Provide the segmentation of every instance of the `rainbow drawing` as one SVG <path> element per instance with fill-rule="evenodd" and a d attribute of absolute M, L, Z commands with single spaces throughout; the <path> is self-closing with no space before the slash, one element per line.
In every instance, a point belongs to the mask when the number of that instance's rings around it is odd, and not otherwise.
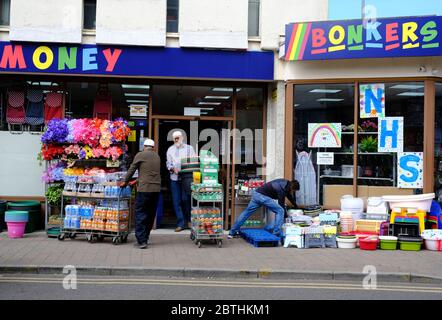
<path fill-rule="evenodd" d="M 341 123 L 308 123 L 308 148 L 341 148 Z"/>
<path fill-rule="evenodd" d="M 286 51 L 285 60 L 289 61 L 296 60 L 303 60 L 304 55 L 311 29 L 312 23 L 296 23 L 289 26 L 289 30 L 286 30 L 291 33 L 290 35 L 290 41 L 286 47 Z"/>

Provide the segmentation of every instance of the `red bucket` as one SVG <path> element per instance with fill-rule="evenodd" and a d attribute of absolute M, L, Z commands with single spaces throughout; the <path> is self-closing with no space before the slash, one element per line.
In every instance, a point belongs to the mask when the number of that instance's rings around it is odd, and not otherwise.
<path fill-rule="evenodd" d="M 361 250 L 376 250 L 378 245 L 379 240 L 376 238 L 366 237 L 368 238 L 360 238 L 359 241 L 359 245 Z"/>

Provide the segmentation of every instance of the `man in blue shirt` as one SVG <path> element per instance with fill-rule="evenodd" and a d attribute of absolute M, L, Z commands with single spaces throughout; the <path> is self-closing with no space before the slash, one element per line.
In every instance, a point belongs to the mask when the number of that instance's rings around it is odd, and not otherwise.
<path fill-rule="evenodd" d="M 267 183 L 253 191 L 251 200 L 248 206 L 241 214 L 229 232 L 228 238 L 232 238 L 239 233 L 240 228 L 251 215 L 258 209 L 263 206 L 275 213 L 275 221 L 270 222 L 270 224 L 265 227 L 266 230 L 280 237 L 281 228 L 284 219 L 285 209 L 285 198 L 287 197 L 294 207 L 297 209 L 295 193 L 299 188 L 299 183 L 295 180 L 291 181 L 283 179 L 277 179 Z M 278 203 L 277 203 L 273 200 L 278 200 Z"/>

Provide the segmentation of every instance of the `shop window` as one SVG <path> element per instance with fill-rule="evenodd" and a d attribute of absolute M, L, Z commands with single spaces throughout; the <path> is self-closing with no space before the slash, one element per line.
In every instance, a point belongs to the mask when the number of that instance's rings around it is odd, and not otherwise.
<path fill-rule="evenodd" d="M 97 1 L 95 0 L 84 0 L 84 24 L 83 28 L 89 30 L 95 30 L 96 28 L 96 5 Z"/>
<path fill-rule="evenodd" d="M 9 26 L 10 20 L 10 0 L 0 0 L 0 26 Z"/>
<path fill-rule="evenodd" d="M 178 29 L 179 9 L 179 0 L 167 0 L 167 17 L 166 32 L 169 33 L 178 33 Z"/>
<path fill-rule="evenodd" d="M 436 91 L 435 122 L 435 192 L 437 198 L 438 196 L 438 201 L 442 203 L 442 83 L 436 83 L 435 86 Z"/>
<path fill-rule="evenodd" d="M 401 188 L 406 193 L 421 192 L 421 188 L 413 188 L 418 182 L 423 183 L 423 173 L 419 171 L 418 176 L 413 177 L 408 169 L 404 171 L 397 163 L 403 161 L 403 152 L 423 153 L 424 101 L 424 82 L 402 82 L 398 83 L 386 83 L 370 84 L 372 94 L 371 101 L 383 101 L 385 108 L 385 119 L 375 118 L 362 118 L 363 109 L 360 109 L 358 132 L 358 165 L 360 169 L 358 177 L 358 192 L 360 196 L 369 195 L 381 190 L 387 190 L 399 192 L 396 188 Z M 359 93 L 362 101 L 368 102 L 366 95 L 368 86 L 361 84 Z M 400 179 L 399 175 L 418 179 L 411 184 L 406 183 L 407 179 Z M 372 112 L 374 112 L 376 102 L 370 102 Z M 404 167 L 414 166 L 414 163 L 404 164 Z M 424 165 L 422 160 L 418 165 Z M 361 186 L 369 186 L 368 189 Z M 395 117 L 396 121 L 390 117 Z"/>
<path fill-rule="evenodd" d="M 265 166 L 263 149 L 265 137 L 263 120 L 265 111 L 263 102 L 264 100 L 262 88 L 237 88 L 236 128 L 237 128 L 236 138 L 235 181 L 235 213 L 237 218 L 247 206 L 250 201 L 251 193 L 253 189 L 265 181 L 264 170 Z M 264 220 L 264 210 L 261 208 L 248 219 L 247 225 L 252 226 L 256 226 Z"/>
<path fill-rule="evenodd" d="M 260 0 L 249 0 L 248 7 L 248 36 L 251 37 L 258 37 L 259 35 L 259 28 L 260 4 Z"/>
<path fill-rule="evenodd" d="M 153 113 L 157 115 L 193 116 L 195 117 L 212 116 L 232 116 L 232 108 L 233 88 L 220 87 L 198 86 L 170 85 L 155 85 L 153 88 Z"/>
<path fill-rule="evenodd" d="M 299 181 L 301 189 L 297 194 L 297 204 L 301 206 L 307 206 L 319 204 L 332 208 L 339 204 L 339 194 L 353 194 L 353 179 L 354 137 L 353 133 L 354 121 L 354 84 L 307 84 L 305 85 L 295 85 L 294 92 L 294 137 L 293 150 L 294 156 L 293 177 Z"/>

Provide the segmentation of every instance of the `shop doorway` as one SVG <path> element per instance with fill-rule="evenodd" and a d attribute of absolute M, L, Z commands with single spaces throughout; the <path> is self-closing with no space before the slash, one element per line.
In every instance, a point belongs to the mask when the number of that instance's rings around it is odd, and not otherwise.
<path fill-rule="evenodd" d="M 172 133 L 177 130 L 182 131 L 185 138 L 185 143 L 190 144 L 198 154 L 202 150 L 210 150 L 219 157 L 220 166 L 219 181 L 224 187 L 225 200 L 224 205 L 224 221 L 226 230 L 231 206 L 232 182 L 232 167 L 233 151 L 232 144 L 227 144 L 222 135 L 222 131 L 226 129 L 231 131 L 233 124 L 233 120 L 219 120 L 215 118 L 210 119 L 201 119 L 190 117 L 185 117 L 175 118 L 167 117 L 154 119 L 153 134 L 157 150 L 162 162 L 161 168 L 162 188 L 162 203 L 161 210 L 157 217 L 157 228 L 176 228 L 176 216 L 173 207 L 172 197 L 170 185 L 170 175 L 166 166 L 168 148 L 173 144 Z"/>

